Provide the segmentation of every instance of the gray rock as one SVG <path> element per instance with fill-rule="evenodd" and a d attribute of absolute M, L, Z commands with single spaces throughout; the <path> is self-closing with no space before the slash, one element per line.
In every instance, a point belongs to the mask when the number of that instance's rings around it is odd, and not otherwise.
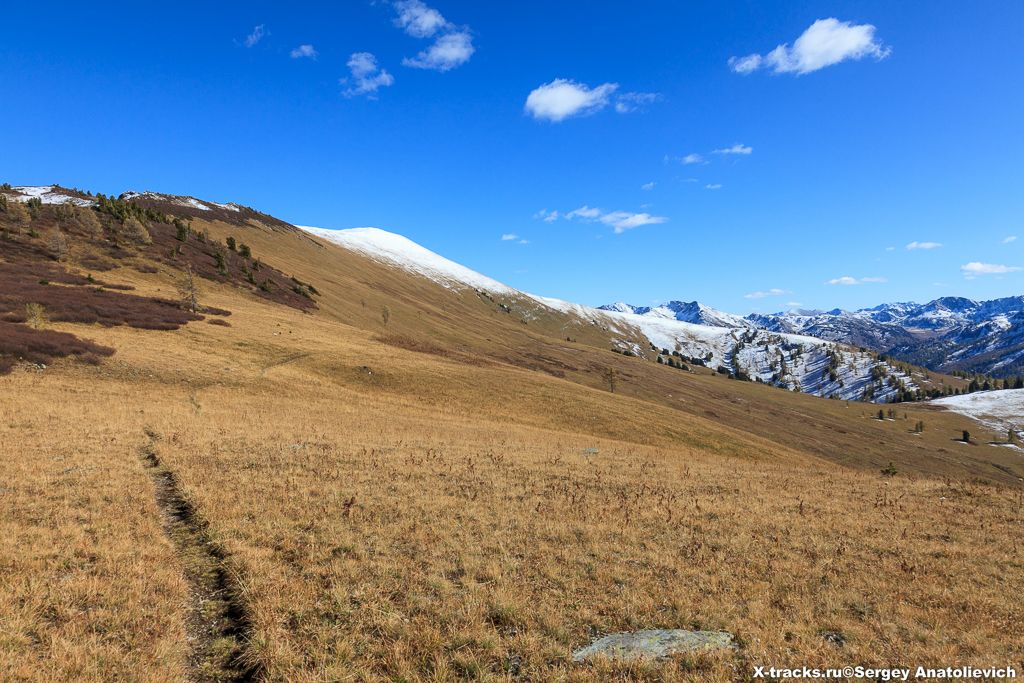
<path fill-rule="evenodd" d="M 678 654 L 725 649 L 732 649 L 736 647 L 732 634 L 726 632 L 704 631 L 670 630 L 657 629 L 613 634 L 604 637 L 573 653 L 574 662 L 582 662 L 602 655 L 615 659 L 627 660 L 646 659 L 662 659 Z"/>

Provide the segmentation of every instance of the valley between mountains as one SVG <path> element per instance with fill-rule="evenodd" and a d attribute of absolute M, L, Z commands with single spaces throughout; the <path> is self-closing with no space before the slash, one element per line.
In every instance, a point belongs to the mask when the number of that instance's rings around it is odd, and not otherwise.
<path fill-rule="evenodd" d="M 1021 390 L 1013 385 L 1019 366 L 1020 301 L 945 300 L 851 312 L 797 312 L 743 319 L 695 304 L 589 307 L 516 290 L 384 230 L 302 228 L 249 207 L 146 191 L 109 197 L 58 186 L 0 188 L 0 464 L 0 680 L 292 681 L 604 680 L 742 681 L 756 665 L 923 665 L 1021 663 L 1022 505 Z M 655 661 L 575 661 L 572 653 L 606 634 L 646 629 L 725 631 L 737 646 Z"/>

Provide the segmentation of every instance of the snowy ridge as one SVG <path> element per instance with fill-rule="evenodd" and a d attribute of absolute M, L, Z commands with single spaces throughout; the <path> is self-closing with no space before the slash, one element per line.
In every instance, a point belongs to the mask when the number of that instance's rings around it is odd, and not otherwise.
<path fill-rule="evenodd" d="M 820 396 L 854 400 L 890 401 L 898 396 L 900 388 L 914 390 L 916 386 L 911 378 L 869 354 L 809 336 L 776 333 L 757 329 L 736 316 L 722 313 L 696 303 L 673 302 L 654 309 L 639 309 L 623 304 L 597 308 L 519 291 L 443 257 L 402 236 L 375 228 L 336 230 L 303 226 L 296 227 L 375 260 L 402 268 L 453 290 L 469 288 L 533 301 L 549 310 L 572 316 L 623 337 L 615 341 L 618 347 L 639 356 L 650 357 L 653 349 L 641 348 L 632 341 L 638 332 L 647 339 L 656 352 L 653 357 L 682 358 L 680 362 L 701 364 L 713 369 L 724 366 L 731 374 Z M 724 321 L 725 325 L 711 325 L 679 320 L 679 316 Z"/>
<path fill-rule="evenodd" d="M 231 205 L 224 205 L 211 202 L 208 204 L 192 197 L 181 197 L 152 192 L 142 192 L 130 191 L 120 195 L 123 199 L 128 200 L 139 198 L 145 198 L 169 203 L 187 208 L 191 208 L 203 211 L 212 211 L 211 205 L 217 206 L 223 208 L 229 208 Z M 237 211 L 237 208 L 231 209 Z"/>
<path fill-rule="evenodd" d="M 681 356 L 684 363 L 698 361 L 712 369 L 723 367 L 732 374 L 769 384 L 820 396 L 851 400 L 867 399 L 876 402 L 891 402 L 898 396 L 900 388 L 913 390 L 917 388 L 911 377 L 893 367 L 879 361 L 872 355 L 808 336 L 774 333 L 763 330 L 703 325 L 639 314 L 606 311 L 606 313 L 638 327 L 664 358 Z"/>
<path fill-rule="evenodd" d="M 499 282 L 443 257 L 400 235 L 372 227 L 337 230 L 305 226 L 295 226 L 301 229 L 353 251 L 361 253 L 375 260 L 382 261 L 422 276 L 450 289 L 474 288 L 496 294 L 513 295 L 519 292 Z"/>
<path fill-rule="evenodd" d="M 38 199 L 44 204 L 51 204 L 55 205 L 70 204 L 83 207 L 95 205 L 95 201 L 63 193 L 52 186 L 22 186 L 11 188 L 15 194 L 3 193 L 7 198 L 14 201 L 25 203 L 32 199 Z"/>
<path fill-rule="evenodd" d="M 653 307 L 640 307 L 621 302 L 598 307 L 603 310 L 676 320 L 703 325 L 744 328 L 754 326 L 751 322 L 740 316 L 731 314 L 709 307 L 697 302 L 672 301 Z"/>
<path fill-rule="evenodd" d="M 998 431 L 1013 429 L 1018 431 L 1024 427 L 1024 389 L 1008 389 L 1004 390 L 987 391 L 946 397 L 932 401 L 933 404 L 943 406 L 949 410 L 972 418 L 989 428 Z"/>

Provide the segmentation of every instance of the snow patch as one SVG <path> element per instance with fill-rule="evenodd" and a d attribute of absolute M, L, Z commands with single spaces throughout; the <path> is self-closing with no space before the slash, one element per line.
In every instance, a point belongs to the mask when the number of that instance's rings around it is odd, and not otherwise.
<path fill-rule="evenodd" d="M 39 199 L 43 204 L 54 205 L 71 204 L 76 206 L 85 207 L 95 205 L 95 201 L 65 194 L 55 190 L 55 186 L 18 186 L 11 189 L 19 194 L 11 194 L 5 193 L 5 196 L 14 201 L 25 203 L 32 199 Z"/>
<path fill-rule="evenodd" d="M 1009 389 L 1003 390 L 986 391 L 934 399 L 933 404 L 943 406 L 949 410 L 972 418 L 987 427 L 997 431 L 1024 428 L 1024 389 Z"/>

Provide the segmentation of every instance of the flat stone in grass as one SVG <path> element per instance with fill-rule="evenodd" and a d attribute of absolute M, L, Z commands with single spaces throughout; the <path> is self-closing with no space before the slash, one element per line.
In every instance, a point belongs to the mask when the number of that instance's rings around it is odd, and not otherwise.
<path fill-rule="evenodd" d="M 651 659 L 663 659 L 673 655 L 735 648 L 733 636 L 726 632 L 704 631 L 670 630 L 656 629 L 612 634 L 604 637 L 574 652 L 573 659 L 577 662 L 583 662 L 603 655 L 609 658 L 624 660 Z"/>

